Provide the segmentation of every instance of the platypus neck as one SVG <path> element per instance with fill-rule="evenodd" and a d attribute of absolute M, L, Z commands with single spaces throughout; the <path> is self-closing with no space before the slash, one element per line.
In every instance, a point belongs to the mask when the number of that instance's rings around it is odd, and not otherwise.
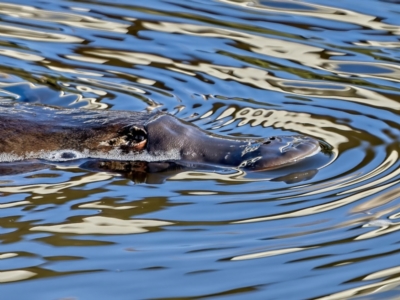
<path fill-rule="evenodd" d="M 81 126 L 67 127 L 60 125 L 54 120 L 44 123 L 38 123 L 25 119 L 7 119 L 1 118 L 0 125 L 0 134 L 2 137 L 2 141 L 0 144 L 0 153 L 13 153 L 17 155 L 23 155 L 30 152 L 49 151 L 54 151 L 62 149 L 67 149 L 79 151 L 96 149 L 99 145 L 101 141 L 109 135 L 105 130 L 91 126 Z"/>
<path fill-rule="evenodd" d="M 105 147 L 103 142 L 112 139 L 116 137 L 121 129 L 130 124 L 142 124 L 149 119 L 149 114 L 136 112 L 102 111 L 78 109 L 58 109 L 39 105 L 10 103 L 0 105 L 0 134 L 2 142 L 0 144 L 0 153 L 12 153 L 23 157 L 28 153 L 33 153 L 42 151 L 71 150 L 82 151 L 86 150 L 93 151 L 93 150 L 100 151 Z"/>

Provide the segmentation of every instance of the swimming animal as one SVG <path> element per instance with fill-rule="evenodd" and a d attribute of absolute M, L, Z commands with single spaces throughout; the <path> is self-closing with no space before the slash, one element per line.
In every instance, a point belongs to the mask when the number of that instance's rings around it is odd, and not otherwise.
<path fill-rule="evenodd" d="M 277 136 L 266 138 L 236 138 L 218 135 L 207 132 L 190 123 L 163 112 L 139 112 L 104 110 L 70 109 L 26 103 L 11 102 L 0 104 L 0 161 L 14 161 L 40 158 L 56 160 L 64 160 L 88 157 L 126 161 L 144 160 L 180 162 L 191 165 L 202 164 L 241 168 L 254 171 L 275 169 L 295 163 L 320 151 L 319 141 L 310 137 L 298 135 L 290 136 Z"/>

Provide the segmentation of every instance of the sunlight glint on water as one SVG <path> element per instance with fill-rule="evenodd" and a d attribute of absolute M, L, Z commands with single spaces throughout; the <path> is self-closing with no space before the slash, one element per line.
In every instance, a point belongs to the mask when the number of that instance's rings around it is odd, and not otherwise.
<path fill-rule="evenodd" d="M 10 172 L 0 178 L 0 294 L 9 299 L 199 299 L 398 299 L 400 294 L 399 245 L 400 184 L 399 161 L 400 139 L 399 40 L 399 6 L 393 1 L 365 0 L 361 6 L 352 1 L 243 1 L 239 0 L 195 1 L 63 1 L 16 1 L 0 3 L 0 100 L 38 103 L 64 107 L 142 111 L 163 110 L 213 133 L 237 137 L 259 137 L 302 134 L 321 140 L 323 153 L 281 170 L 247 173 L 239 169 L 199 168 L 153 172 L 149 168 L 128 174 L 98 172 L 82 167 L 82 160 L 41 162 L 0 164 L 0 172 L 6 169 Z"/>

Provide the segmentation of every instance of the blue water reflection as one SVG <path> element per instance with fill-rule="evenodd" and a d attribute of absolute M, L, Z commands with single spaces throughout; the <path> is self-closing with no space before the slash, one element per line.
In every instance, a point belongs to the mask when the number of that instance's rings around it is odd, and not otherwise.
<path fill-rule="evenodd" d="M 399 112 L 399 9 L 395 1 L 364 1 L 361 6 L 352 1 L 243 1 L 239 0 L 201 1 L 141 1 L 97 1 L 16 1 L 0 3 L 0 101 L 32 102 L 74 108 L 144 111 L 163 110 L 213 133 L 235 137 L 304 134 L 321 140 L 329 151 L 286 170 L 250 173 L 234 168 L 191 168 L 161 172 L 138 172 L 130 175 L 100 171 L 85 167 L 84 161 L 53 162 L 15 174 L 0 176 L 0 263 L 0 293 L 8 299 L 225 299 L 393 299 L 399 296 L 399 236 L 398 232 L 400 175 L 399 160 L 400 139 Z"/>

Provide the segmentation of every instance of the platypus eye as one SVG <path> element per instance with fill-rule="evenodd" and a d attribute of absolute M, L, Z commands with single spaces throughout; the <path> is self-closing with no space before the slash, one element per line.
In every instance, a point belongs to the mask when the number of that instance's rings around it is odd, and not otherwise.
<path fill-rule="evenodd" d="M 123 129 L 120 133 L 122 138 L 126 141 L 125 142 L 121 147 L 124 151 L 129 151 L 131 150 L 136 151 L 140 151 L 144 149 L 147 141 L 147 133 L 144 128 L 139 127 L 135 126 L 127 126 L 123 128 Z"/>
<path fill-rule="evenodd" d="M 126 133 L 125 131 L 126 136 L 126 140 L 131 143 L 139 143 L 146 139 L 147 137 L 147 133 L 144 129 L 136 127 L 137 126 L 132 126 L 128 128 Z"/>
<path fill-rule="evenodd" d="M 125 152 L 136 151 L 140 151 L 144 149 L 146 145 L 147 141 L 147 131 L 143 128 L 132 125 L 129 125 L 124 127 L 118 131 L 117 136 L 105 142 L 105 144 L 110 146 L 119 148 Z"/>

